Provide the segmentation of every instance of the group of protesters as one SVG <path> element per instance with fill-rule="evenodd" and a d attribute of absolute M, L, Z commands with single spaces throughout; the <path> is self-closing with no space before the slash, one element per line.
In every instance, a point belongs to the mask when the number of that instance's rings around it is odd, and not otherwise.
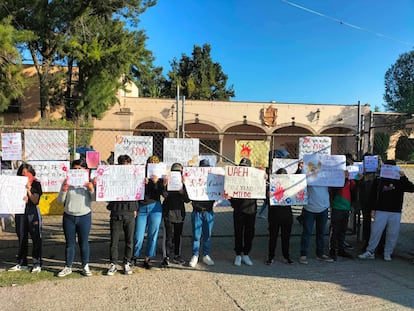
<path fill-rule="evenodd" d="M 125 275 L 133 274 L 133 267 L 141 264 L 146 269 L 151 269 L 156 253 L 159 229 L 163 225 L 164 233 L 162 241 L 162 267 L 168 267 L 171 263 L 193 267 L 198 264 L 200 255 L 203 263 L 210 266 L 215 264 L 211 256 L 211 239 L 214 221 L 214 200 L 198 201 L 190 199 L 187 193 L 182 163 L 173 163 L 169 171 L 181 172 L 183 186 L 178 190 L 168 190 L 169 175 L 160 178 L 154 175 L 145 178 L 145 194 L 143 199 L 130 201 L 109 201 L 106 208 L 110 211 L 110 235 L 109 266 L 105 274 L 112 277 L 119 269 L 119 243 L 121 236 L 125 237 L 122 264 L 122 270 Z M 350 179 L 348 172 L 344 173 L 344 187 L 332 188 L 325 186 L 307 186 L 308 202 L 302 209 L 301 222 L 303 228 L 301 236 L 299 264 L 308 264 L 308 251 L 314 224 L 316 224 L 316 259 L 325 262 L 334 262 L 339 257 L 354 258 L 347 250 L 345 238 L 349 216 L 357 201 L 363 216 L 363 253 L 357 256 L 361 259 L 374 259 L 376 250 L 382 239 L 384 243 L 382 256 L 385 261 L 391 261 L 399 233 L 404 192 L 414 192 L 414 185 L 400 169 L 400 179 L 383 178 L 376 174 L 359 174 L 357 180 Z M 63 277 L 71 274 L 74 260 L 77 239 L 80 249 L 83 275 L 91 277 L 89 241 L 92 219 L 91 203 L 95 200 L 96 183 L 91 179 L 82 187 L 71 186 L 66 179 L 62 184 L 58 199 L 64 206 L 62 225 L 65 238 L 65 266 L 56 276 Z M 32 257 L 33 265 L 31 273 L 40 273 L 42 266 L 42 249 L 41 218 L 38 205 L 42 192 L 41 184 L 36 178 L 36 173 L 30 164 L 22 163 L 16 175 L 28 177 L 25 213 L 15 215 L 18 244 L 17 264 L 8 271 L 28 270 L 28 240 L 29 234 L 33 242 Z M 252 249 L 257 215 L 257 200 L 248 198 L 236 198 L 226 195 L 233 208 L 235 266 L 253 265 L 253 261 L 249 256 Z M 266 265 L 272 265 L 275 259 L 276 244 L 280 230 L 283 261 L 287 264 L 294 264 L 290 252 L 290 239 L 293 222 L 292 206 L 270 205 L 269 198 L 271 192 L 267 191 L 269 241 Z M 191 217 L 192 245 L 191 259 L 187 260 L 181 256 L 181 239 L 186 213 L 185 204 L 191 202 L 192 210 Z M 72 161 L 70 169 L 87 169 L 86 162 L 82 159 Z M 117 160 L 118 165 L 132 165 L 132 158 L 127 155 L 120 155 Z M 325 253 L 325 234 L 329 216 L 330 220 L 329 252 Z M 252 166 L 250 159 L 242 158 L 238 166 Z M 210 167 L 209 159 L 204 159 L 199 162 L 199 167 Z M 147 163 L 159 163 L 160 159 L 155 155 L 148 158 Z M 300 160 L 296 173 L 302 173 L 304 163 Z M 383 164 L 396 165 L 395 160 L 387 160 Z M 286 169 L 279 169 L 275 174 L 286 174 Z M 146 231 L 146 249 L 142 252 L 145 233 Z"/>

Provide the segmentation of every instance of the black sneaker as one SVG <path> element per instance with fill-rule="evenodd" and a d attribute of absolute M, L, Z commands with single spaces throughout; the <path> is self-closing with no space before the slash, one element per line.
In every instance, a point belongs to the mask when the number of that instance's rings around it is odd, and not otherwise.
<path fill-rule="evenodd" d="M 272 265 L 274 263 L 274 259 L 268 258 L 270 259 L 266 259 L 268 260 L 264 263 L 267 265 Z"/>
<path fill-rule="evenodd" d="M 162 263 L 161 261 L 161 266 L 164 267 L 170 266 L 169 265 L 169 257 L 164 257 Z"/>
<path fill-rule="evenodd" d="M 289 257 L 288 258 L 284 258 L 284 261 L 285 263 L 290 265 L 294 263 Z"/>
<path fill-rule="evenodd" d="M 351 250 L 355 248 L 350 244 L 348 242 L 344 241 L 343 244 L 343 246 L 347 249 Z"/>
<path fill-rule="evenodd" d="M 338 252 L 338 256 L 346 258 L 353 259 L 353 255 L 352 255 L 344 250 L 339 250 Z"/>
<path fill-rule="evenodd" d="M 173 261 L 175 264 L 184 265 L 186 261 L 180 256 L 178 255 L 174 257 L 173 260 Z"/>
<path fill-rule="evenodd" d="M 143 264 L 143 267 L 148 270 L 152 268 L 150 261 L 145 260 Z"/>
<path fill-rule="evenodd" d="M 329 252 L 329 257 L 330 257 L 335 261 L 337 261 L 337 255 L 336 251 L 331 249 Z"/>

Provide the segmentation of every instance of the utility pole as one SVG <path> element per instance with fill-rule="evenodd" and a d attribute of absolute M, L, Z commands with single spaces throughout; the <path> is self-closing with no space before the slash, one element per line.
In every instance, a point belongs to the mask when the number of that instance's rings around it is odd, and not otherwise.
<path fill-rule="evenodd" d="M 179 118 L 178 120 L 179 113 L 178 115 L 179 111 L 179 91 L 178 78 L 177 81 L 177 86 L 176 103 L 176 115 L 175 113 L 176 117 L 176 138 L 179 138 Z"/>
<path fill-rule="evenodd" d="M 181 110 L 182 114 L 181 118 L 182 126 L 182 138 L 185 138 L 185 124 L 184 120 L 185 108 L 185 96 L 182 96 L 182 112 Z"/>

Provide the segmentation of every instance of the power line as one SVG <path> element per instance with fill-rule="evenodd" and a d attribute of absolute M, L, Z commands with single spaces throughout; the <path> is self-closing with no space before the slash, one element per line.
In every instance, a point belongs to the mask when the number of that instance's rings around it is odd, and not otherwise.
<path fill-rule="evenodd" d="M 366 28 L 361 27 L 353 24 L 348 23 L 339 19 L 335 18 L 319 12 L 305 7 L 289 1 L 285 0 L 280 0 L 283 2 L 287 4 L 305 11 L 325 18 L 329 19 L 338 23 L 341 25 L 347 26 L 354 29 L 376 35 L 376 36 L 384 38 L 398 43 L 412 47 L 414 44 L 391 37 L 371 30 Z"/>

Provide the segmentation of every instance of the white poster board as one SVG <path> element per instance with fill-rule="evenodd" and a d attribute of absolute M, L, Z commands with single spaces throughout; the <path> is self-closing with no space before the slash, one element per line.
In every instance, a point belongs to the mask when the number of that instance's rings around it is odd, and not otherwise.
<path fill-rule="evenodd" d="M 379 165 L 379 156 L 377 155 L 373 155 L 375 156 L 364 156 L 363 163 L 365 172 L 377 172 Z"/>
<path fill-rule="evenodd" d="M 400 167 L 395 165 L 382 164 L 380 171 L 380 176 L 381 178 L 385 178 L 399 180 L 400 178 Z"/>
<path fill-rule="evenodd" d="M 147 178 L 150 178 L 155 175 L 156 176 L 159 178 L 163 178 L 166 176 L 167 172 L 167 165 L 164 163 L 148 163 L 147 166 Z"/>
<path fill-rule="evenodd" d="M 272 163 L 272 173 L 275 174 L 278 169 L 282 168 L 286 169 L 287 173 L 290 174 L 295 174 L 298 168 L 299 159 L 291 159 L 277 158 L 273 158 Z"/>
<path fill-rule="evenodd" d="M 29 129 L 24 131 L 25 161 L 48 160 L 69 160 L 68 130 L 33 130 Z"/>
<path fill-rule="evenodd" d="M 345 155 L 333 155 L 305 154 L 303 159 L 304 163 L 304 171 L 307 177 L 307 184 L 311 186 L 321 186 L 342 187 L 344 186 L 345 178 L 346 158 Z"/>
<path fill-rule="evenodd" d="M 269 190 L 270 193 L 269 200 L 271 206 L 276 205 L 306 205 L 308 202 L 306 175 L 304 174 L 271 174 L 269 179 L 270 183 Z"/>
<path fill-rule="evenodd" d="M 0 214 L 24 214 L 25 210 L 26 202 L 24 201 L 24 197 L 27 196 L 27 190 L 26 186 L 28 182 L 28 178 L 24 176 L 16 176 L 0 175 Z"/>
<path fill-rule="evenodd" d="M 210 166 L 215 167 L 217 164 L 217 156 L 213 155 L 199 155 L 199 159 L 198 160 L 199 162 L 204 159 L 208 160 L 210 165 Z"/>
<path fill-rule="evenodd" d="M 117 160 L 120 155 L 130 155 L 133 164 L 145 164 L 148 158 L 153 155 L 153 136 L 132 136 L 118 135 L 115 136 L 114 157 L 114 163 L 117 164 Z"/>
<path fill-rule="evenodd" d="M 184 166 L 198 166 L 199 162 L 199 138 L 185 138 L 181 139 L 173 138 L 164 138 L 163 145 L 163 162 L 170 166 L 174 163 L 180 163 Z"/>
<path fill-rule="evenodd" d="M 66 179 L 68 170 L 70 169 L 70 161 L 30 161 L 29 163 L 32 165 L 36 173 L 36 178 L 40 181 L 42 188 L 42 192 L 59 192 L 62 184 L 65 179 Z"/>
<path fill-rule="evenodd" d="M 348 171 L 349 175 L 349 179 L 356 180 L 358 180 L 359 176 L 357 175 L 362 174 L 362 165 L 360 165 L 356 162 L 355 161 L 353 165 L 346 166 L 346 170 Z M 363 163 L 361 162 L 360 162 L 361 164 Z"/>
<path fill-rule="evenodd" d="M 232 198 L 266 199 L 266 171 L 252 167 L 240 166 L 225 166 L 224 192 Z"/>
<path fill-rule="evenodd" d="M 96 174 L 96 201 L 136 201 L 144 199 L 145 189 L 145 165 L 99 165 Z"/>
<path fill-rule="evenodd" d="M 181 172 L 177 171 L 171 171 L 169 174 L 169 176 L 167 186 L 167 191 L 178 191 L 182 189 L 183 187 L 182 180 L 182 176 Z"/>
<path fill-rule="evenodd" d="M 218 200 L 224 199 L 224 168 L 220 167 L 184 167 L 183 171 L 183 175 L 185 178 L 185 184 L 188 195 L 191 200 L 201 201 Z"/>
<path fill-rule="evenodd" d="M 89 181 L 89 171 L 84 169 L 70 169 L 67 173 L 67 184 L 74 187 L 84 187 Z"/>
<path fill-rule="evenodd" d="M 332 142 L 330 137 L 316 137 L 309 136 L 305 137 L 300 137 L 299 140 L 299 159 L 303 159 L 304 154 L 323 154 L 330 155 L 331 153 L 331 146 Z"/>
<path fill-rule="evenodd" d="M 2 160 L 22 160 L 22 144 L 21 133 L 1 133 L 2 139 Z"/>

